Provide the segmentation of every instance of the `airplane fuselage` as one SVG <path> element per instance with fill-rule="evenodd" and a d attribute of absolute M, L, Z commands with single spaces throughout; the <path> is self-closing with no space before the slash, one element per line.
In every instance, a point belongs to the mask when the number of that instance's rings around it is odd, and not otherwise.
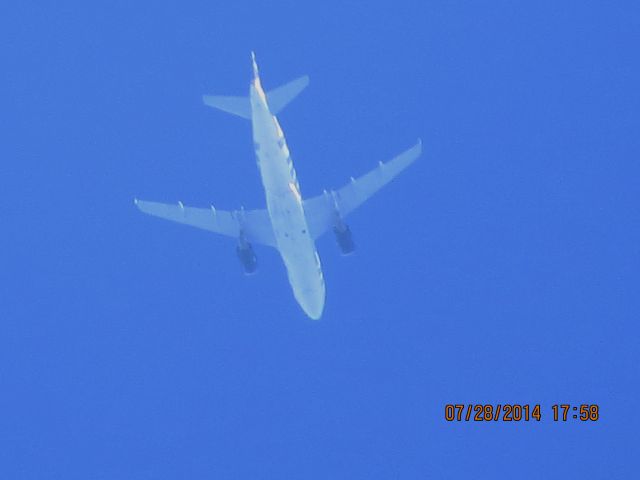
<path fill-rule="evenodd" d="M 250 87 L 251 114 L 254 148 L 266 198 L 266 203 L 278 249 L 286 268 L 290 285 L 297 301 L 308 316 L 317 320 L 322 314 L 325 298 L 325 286 L 319 257 L 316 250 L 314 241 L 309 232 L 302 201 L 299 185 L 284 135 L 276 117 L 271 113 L 257 73 Z"/>

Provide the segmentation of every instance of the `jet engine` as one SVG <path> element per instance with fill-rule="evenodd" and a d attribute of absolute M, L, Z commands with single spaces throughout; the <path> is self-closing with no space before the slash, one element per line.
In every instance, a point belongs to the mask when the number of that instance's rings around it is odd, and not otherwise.
<path fill-rule="evenodd" d="M 349 255 L 355 251 L 355 245 L 353 241 L 351 231 L 347 224 L 341 223 L 341 224 L 333 227 L 333 229 L 336 239 L 338 245 L 341 251 L 342 255 Z"/>
<path fill-rule="evenodd" d="M 251 244 L 241 237 L 236 248 L 236 252 L 239 259 L 243 267 L 245 274 L 249 275 L 255 273 L 257 268 L 257 258 Z"/>

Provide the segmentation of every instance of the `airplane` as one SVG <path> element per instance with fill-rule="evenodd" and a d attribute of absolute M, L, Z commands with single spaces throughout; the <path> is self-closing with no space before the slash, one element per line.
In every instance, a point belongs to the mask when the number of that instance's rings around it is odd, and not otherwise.
<path fill-rule="evenodd" d="M 356 249 L 349 226 L 343 221 L 347 216 L 417 159 L 421 153 L 421 141 L 386 163 L 380 162 L 376 168 L 358 178 L 353 178 L 341 189 L 328 191 L 311 198 L 303 199 L 289 150 L 276 115 L 309 84 L 309 76 L 302 76 L 282 86 L 266 92 L 262 86 L 255 55 L 251 52 L 253 74 L 248 97 L 203 95 L 205 105 L 251 120 L 255 153 L 266 199 L 266 209 L 224 211 L 214 207 L 200 208 L 186 206 L 181 202 L 169 204 L 134 199 L 135 204 L 144 213 L 235 238 L 237 242 L 236 252 L 246 274 L 255 273 L 257 266 L 257 258 L 253 249 L 255 243 L 277 248 L 284 263 L 295 299 L 307 316 L 314 320 L 321 318 L 325 302 L 325 283 L 315 241 L 327 231 L 332 230 L 342 254 L 347 256 Z"/>

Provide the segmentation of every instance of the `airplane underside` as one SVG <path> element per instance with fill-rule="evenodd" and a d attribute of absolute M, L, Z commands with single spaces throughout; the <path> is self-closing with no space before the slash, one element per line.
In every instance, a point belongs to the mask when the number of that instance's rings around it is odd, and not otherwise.
<path fill-rule="evenodd" d="M 326 191 L 315 197 L 303 200 L 297 177 L 284 135 L 275 115 L 280 111 L 308 85 L 308 77 L 301 77 L 266 93 L 262 88 L 257 65 L 252 53 L 253 75 L 248 97 L 203 96 L 204 104 L 251 120 L 254 145 L 268 208 L 260 210 L 220 210 L 211 205 L 206 208 L 187 207 L 181 202 L 172 204 L 135 200 L 136 206 L 145 213 L 228 236 L 238 239 L 236 252 L 247 274 L 255 273 L 257 266 L 257 259 L 252 244 L 261 244 L 276 248 L 281 255 L 295 299 L 306 314 L 313 319 L 319 319 L 323 311 L 325 299 L 325 284 L 319 257 L 315 245 L 315 239 L 331 229 L 342 254 L 351 254 L 355 248 L 350 230 L 344 218 L 416 160 L 421 152 L 421 141 L 387 163 L 380 162 L 375 169 L 336 190 Z"/>

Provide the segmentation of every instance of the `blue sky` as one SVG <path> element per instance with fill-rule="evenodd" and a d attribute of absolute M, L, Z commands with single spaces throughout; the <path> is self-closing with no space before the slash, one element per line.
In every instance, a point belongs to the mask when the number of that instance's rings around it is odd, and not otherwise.
<path fill-rule="evenodd" d="M 24 2 L 2 9 L 2 149 L 3 209 L 0 290 L 0 477 L 22 479 L 201 479 L 577 478 L 630 478 L 637 469 L 639 201 L 638 197 L 640 9 L 635 2 L 259 2 Z M 423 138 L 424 154 L 414 166 L 348 219 L 358 251 L 344 259 L 330 235 L 317 242 L 327 285 L 327 304 L 321 322 L 307 320 L 293 299 L 277 252 L 258 247 L 259 274 L 245 278 L 231 240 L 144 216 L 133 207 L 133 197 L 227 208 L 264 206 L 248 122 L 203 107 L 202 93 L 243 94 L 248 88 L 251 49 L 256 51 L 266 89 L 309 73 L 311 86 L 280 115 L 305 197 L 340 185 Z M 450 423 L 443 421 L 446 403 L 541 403 L 541 423 Z M 597 423 L 553 422 L 551 404 L 600 404 L 601 418 Z"/>

